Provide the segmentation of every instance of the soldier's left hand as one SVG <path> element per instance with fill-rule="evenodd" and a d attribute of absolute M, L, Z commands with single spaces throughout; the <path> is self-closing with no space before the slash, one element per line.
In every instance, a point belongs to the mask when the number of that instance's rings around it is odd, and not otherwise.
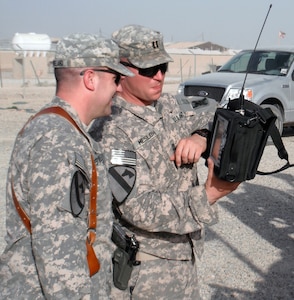
<path fill-rule="evenodd" d="M 194 135 L 181 139 L 176 147 L 175 153 L 170 156 L 170 160 L 175 161 L 176 166 L 179 167 L 183 164 L 191 164 L 199 161 L 200 158 L 202 153 L 205 152 L 207 145 L 207 139 L 197 134 L 194 134 Z"/>

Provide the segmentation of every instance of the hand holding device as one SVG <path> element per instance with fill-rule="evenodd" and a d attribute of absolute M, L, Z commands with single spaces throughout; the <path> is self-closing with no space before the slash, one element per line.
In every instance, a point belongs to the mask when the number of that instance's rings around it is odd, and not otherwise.
<path fill-rule="evenodd" d="M 230 182 L 220 179 L 215 175 L 214 170 L 214 164 L 212 159 L 208 158 L 207 162 L 208 168 L 208 176 L 206 182 L 205 181 L 205 186 L 207 197 L 208 202 L 212 205 L 213 204 L 219 199 L 229 194 L 235 190 L 236 190 L 240 183 L 241 182 Z"/>

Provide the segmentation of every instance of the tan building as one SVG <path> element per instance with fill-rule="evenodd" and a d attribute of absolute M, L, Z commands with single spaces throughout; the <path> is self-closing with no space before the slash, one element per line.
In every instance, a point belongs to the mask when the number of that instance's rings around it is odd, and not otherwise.
<path fill-rule="evenodd" d="M 165 45 L 167 51 L 174 61 L 169 64 L 169 69 L 166 77 L 166 81 L 177 82 L 179 83 L 191 77 L 198 76 L 206 72 L 213 72 L 220 66 L 233 56 L 236 52 L 221 46 L 207 42 L 184 42 L 180 43 L 169 43 Z M 57 39 L 55 38 L 50 51 L 20 51 L 9 49 L 1 50 L 1 40 L 0 43 L 0 72 L 1 86 L 6 86 L 14 80 L 23 85 L 49 85 L 54 83 L 54 79 L 52 63 L 54 56 L 54 49 Z"/>
<path fill-rule="evenodd" d="M 169 65 L 169 71 L 168 75 L 172 78 L 179 78 L 180 81 L 183 81 L 191 77 L 195 77 L 207 72 L 215 72 L 217 68 L 222 65 L 238 52 L 238 50 L 232 50 L 219 45 L 208 42 L 181 42 L 177 43 L 170 43 L 165 45 L 167 51 L 173 59 L 175 61 Z"/>

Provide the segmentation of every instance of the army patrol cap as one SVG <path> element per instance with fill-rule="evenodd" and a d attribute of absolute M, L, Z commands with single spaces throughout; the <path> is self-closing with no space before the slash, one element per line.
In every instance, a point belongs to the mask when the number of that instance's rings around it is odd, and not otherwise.
<path fill-rule="evenodd" d="M 130 76 L 135 76 L 127 68 L 120 64 L 119 59 L 119 49 L 117 44 L 113 40 L 101 38 L 93 34 L 72 34 L 63 38 L 57 43 L 55 57 L 53 64 L 54 68 L 71 68 L 94 67 L 107 67 L 123 75 Z"/>
<path fill-rule="evenodd" d="M 152 29 L 138 25 L 128 25 L 123 27 L 117 31 L 113 32 L 112 36 L 113 40 L 117 43 L 120 49 L 120 58 L 127 58 L 130 63 L 137 67 L 142 68 L 147 68 L 166 63 L 173 61 L 171 57 L 167 53 L 164 48 L 163 37 L 161 33 Z"/>

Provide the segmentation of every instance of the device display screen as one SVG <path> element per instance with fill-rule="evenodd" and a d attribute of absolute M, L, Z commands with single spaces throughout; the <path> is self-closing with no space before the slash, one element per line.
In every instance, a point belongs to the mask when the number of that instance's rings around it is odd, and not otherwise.
<path fill-rule="evenodd" d="M 216 120 L 215 129 L 213 133 L 212 146 L 211 145 L 210 155 L 213 159 L 214 163 L 217 167 L 220 167 L 220 163 L 223 150 L 226 143 L 227 135 L 227 133 L 228 121 L 222 117 L 223 116 L 218 115 Z"/>

